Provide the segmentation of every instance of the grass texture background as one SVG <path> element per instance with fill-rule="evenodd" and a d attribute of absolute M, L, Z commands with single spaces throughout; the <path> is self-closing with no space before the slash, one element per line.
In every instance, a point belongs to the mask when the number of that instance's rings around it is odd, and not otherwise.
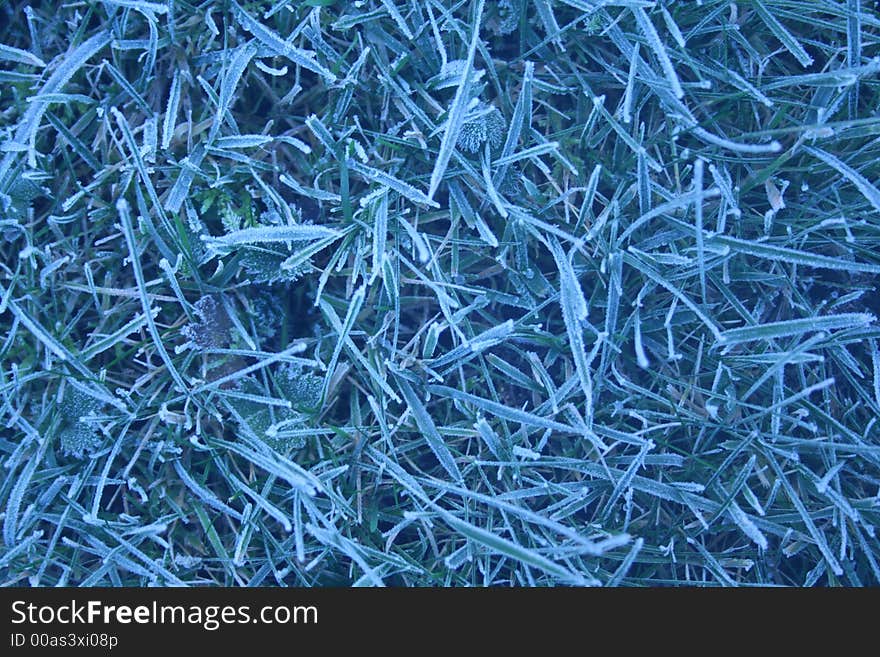
<path fill-rule="evenodd" d="M 880 329 L 875 316 L 880 308 L 880 139 L 880 13 L 865 0 L 533 0 L 189 1 L 91 0 L 58 3 L 5 0 L 0 8 L 0 583 L 9 586 L 281 585 L 536 586 L 567 585 L 880 585 Z"/>

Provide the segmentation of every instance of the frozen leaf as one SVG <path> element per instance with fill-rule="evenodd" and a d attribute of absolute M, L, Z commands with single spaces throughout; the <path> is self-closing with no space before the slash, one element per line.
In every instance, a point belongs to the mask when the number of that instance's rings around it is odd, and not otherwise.
<path fill-rule="evenodd" d="M 224 347 L 228 345 L 230 337 L 230 324 L 228 316 L 221 303 L 213 296 L 203 296 L 193 306 L 193 311 L 198 321 L 186 325 L 181 329 L 181 333 L 193 347 L 201 349 Z"/>
<path fill-rule="evenodd" d="M 484 143 L 488 142 L 493 151 L 501 147 L 506 128 L 506 123 L 502 114 L 497 108 L 481 102 L 470 112 L 466 116 L 458 137 L 458 147 L 467 152 L 476 153 L 480 151 Z"/>
<path fill-rule="evenodd" d="M 95 424 L 90 418 L 100 410 L 103 404 L 94 397 L 84 392 L 74 385 L 68 383 L 64 388 L 58 403 L 59 416 L 61 423 L 59 428 L 58 435 L 63 453 L 78 458 L 82 458 L 96 449 L 102 444 L 102 438 Z"/>

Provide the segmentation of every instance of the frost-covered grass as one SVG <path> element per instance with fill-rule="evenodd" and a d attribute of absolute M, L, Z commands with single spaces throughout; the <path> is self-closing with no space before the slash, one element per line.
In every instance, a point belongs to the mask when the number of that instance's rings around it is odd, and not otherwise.
<path fill-rule="evenodd" d="M 0 5 L 0 258 L 0 583 L 7 585 L 793 585 L 880 585 L 880 325 L 880 112 L 880 14 L 868 0 L 544 0 L 186 1 L 94 0 L 49 3 L 8 0 Z"/>

